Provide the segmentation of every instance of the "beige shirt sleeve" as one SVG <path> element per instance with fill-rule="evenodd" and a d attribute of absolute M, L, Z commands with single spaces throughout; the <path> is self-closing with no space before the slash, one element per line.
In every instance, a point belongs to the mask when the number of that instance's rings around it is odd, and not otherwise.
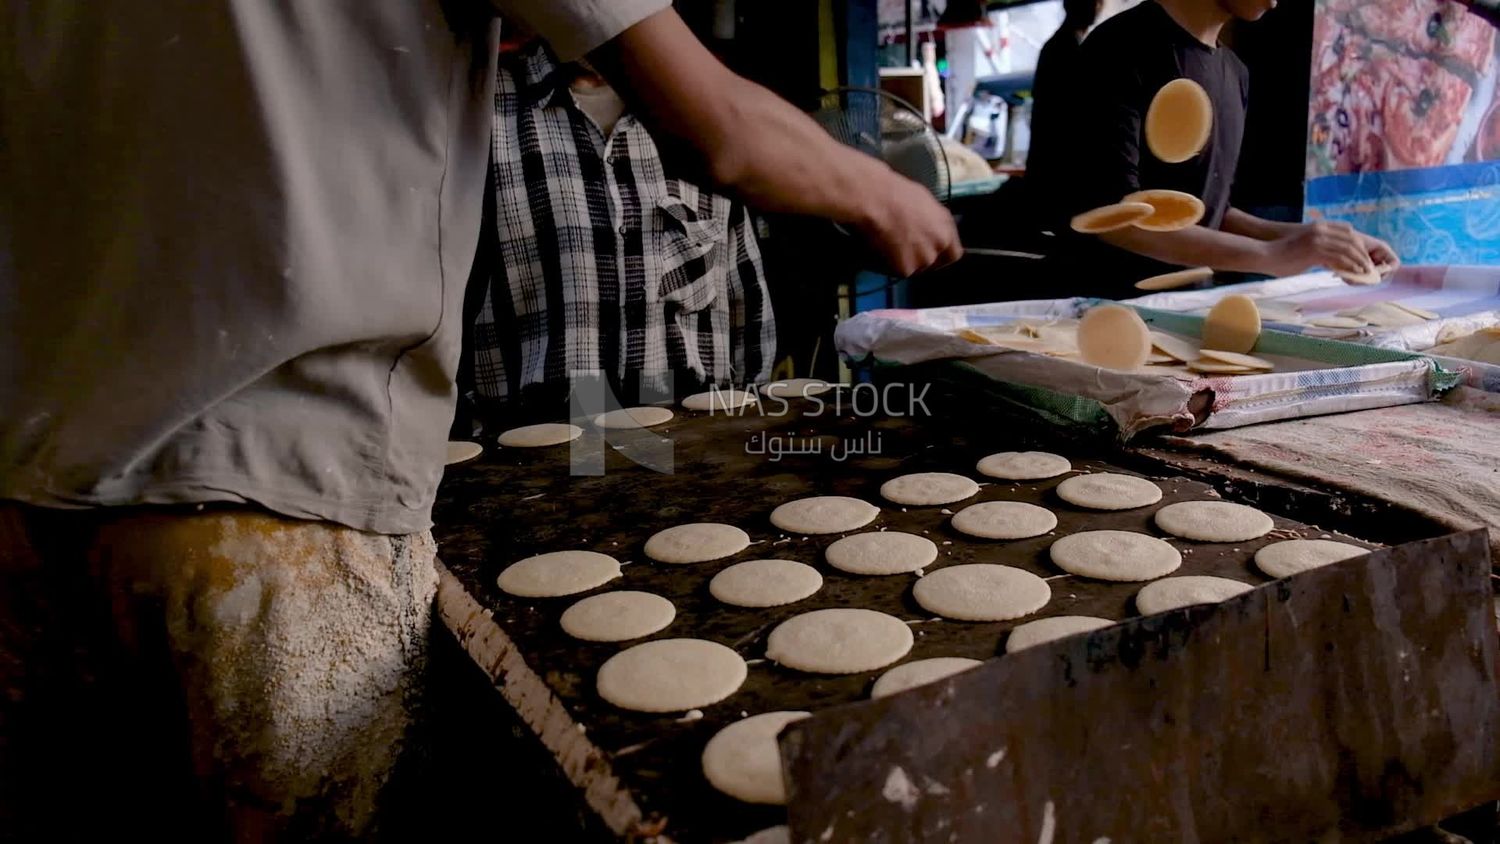
<path fill-rule="evenodd" d="M 576 61 L 646 18 L 671 6 L 670 0 L 492 0 L 500 14 L 517 17 L 545 39 L 561 62 Z"/>

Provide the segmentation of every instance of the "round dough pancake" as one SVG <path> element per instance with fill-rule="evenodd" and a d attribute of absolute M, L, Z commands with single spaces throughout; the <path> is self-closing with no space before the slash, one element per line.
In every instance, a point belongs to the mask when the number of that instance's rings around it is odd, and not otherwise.
<path fill-rule="evenodd" d="M 1210 267 L 1200 267 L 1167 273 L 1143 279 L 1134 284 L 1137 289 L 1149 291 L 1163 291 L 1179 288 L 1210 279 L 1215 275 L 1215 270 Z"/>
<path fill-rule="evenodd" d="M 581 427 L 567 423 L 544 423 L 520 427 L 503 432 L 498 439 L 500 446 L 522 448 L 544 447 L 562 444 L 578 438 L 583 434 Z"/>
<path fill-rule="evenodd" d="M 1154 213 L 1152 206 L 1138 202 L 1123 202 L 1094 209 L 1080 214 L 1072 218 L 1070 225 L 1074 231 L 1084 234 L 1100 234 L 1130 227 Z"/>
<path fill-rule="evenodd" d="M 1223 363 L 1254 369 L 1269 371 L 1275 369 L 1275 364 L 1270 361 L 1255 356 L 1212 349 L 1203 349 L 1200 353 L 1202 358 Z"/>
<path fill-rule="evenodd" d="M 1070 573 L 1101 580 L 1124 582 L 1149 580 L 1169 574 L 1181 565 L 1181 553 L 1165 541 L 1142 533 L 1116 530 L 1098 530 L 1072 534 L 1056 540 L 1049 549 L 1050 558 L 1058 567 Z"/>
<path fill-rule="evenodd" d="M 582 599 L 568 608 L 560 618 L 561 628 L 569 635 L 581 640 L 596 642 L 618 642 L 642 637 L 660 631 L 669 625 L 675 616 L 675 609 L 670 600 L 651 593 L 627 590 L 603 593 Z"/>
<path fill-rule="evenodd" d="M 545 553 L 526 558 L 507 567 L 498 577 L 497 584 L 502 591 L 518 597 L 560 597 L 590 590 L 622 576 L 620 563 L 615 558 L 601 553 L 574 550 Z"/>
<path fill-rule="evenodd" d="M 723 412 L 758 403 L 758 395 L 753 392 L 731 389 L 706 391 L 688 396 L 682 400 L 681 406 L 686 409 L 696 411 Z"/>
<path fill-rule="evenodd" d="M 825 552 L 825 558 L 831 566 L 845 572 L 864 575 L 890 575 L 914 572 L 936 561 L 938 548 L 931 540 L 921 536 L 897 531 L 879 531 L 856 534 L 842 538 L 829 545 Z"/>
<path fill-rule="evenodd" d="M 743 839 L 735 844 L 792 844 L 788 825 L 783 824 L 769 827 L 760 830 Z"/>
<path fill-rule="evenodd" d="M 821 379 L 809 378 L 793 378 L 780 381 L 771 382 L 762 388 L 762 392 L 767 396 L 779 398 L 806 398 L 828 392 L 835 386 Z"/>
<path fill-rule="evenodd" d="M 937 615 L 954 620 L 984 622 L 1009 620 L 1031 614 L 1043 608 L 1051 598 L 1051 590 L 1047 583 L 1036 575 L 1014 567 L 990 564 L 967 564 L 942 568 L 918 580 L 912 593 L 920 606 Z"/>
<path fill-rule="evenodd" d="M 596 677 L 596 688 L 602 699 L 622 709 L 652 713 L 683 711 L 708 706 L 729 697 L 742 685 L 748 672 L 745 661 L 733 650 L 720 644 L 702 639 L 676 638 L 649 641 L 626 649 L 614 655 L 601 666 Z"/>
<path fill-rule="evenodd" d="M 674 412 L 669 408 L 654 406 L 641 406 L 614 410 L 596 416 L 593 421 L 596 426 L 605 429 L 631 429 L 651 427 L 666 423 L 674 417 Z"/>
<path fill-rule="evenodd" d="M 1217 603 L 1254 589 L 1252 585 L 1225 578 L 1209 576 L 1180 576 L 1162 578 L 1147 585 L 1138 592 L 1135 598 L 1136 607 L 1142 615 L 1151 615 L 1193 605 Z"/>
<path fill-rule="evenodd" d="M 449 441 L 446 446 L 445 465 L 453 465 L 471 460 L 479 456 L 483 452 L 483 447 L 477 443 L 465 441 Z"/>
<path fill-rule="evenodd" d="M 650 558 L 659 562 L 674 564 L 683 564 L 709 561 L 731 556 L 749 547 L 750 538 L 744 531 L 731 525 L 716 523 L 690 523 L 669 528 L 658 532 L 649 538 L 644 547 L 644 553 Z"/>
<path fill-rule="evenodd" d="M 1080 633 L 1095 630 L 1115 624 L 1112 620 L 1088 616 L 1057 616 L 1032 621 L 1018 626 L 1011 631 L 1005 643 L 1005 652 L 1010 653 Z"/>
<path fill-rule="evenodd" d="M 1144 366 L 1152 348 L 1149 329 L 1139 315 L 1133 309 L 1119 305 L 1103 305 L 1091 308 L 1078 323 L 1077 344 L 1083 360 L 1091 365 L 1118 370 L 1132 370 Z"/>
<path fill-rule="evenodd" d="M 917 506 L 932 506 L 951 503 L 966 499 L 978 493 L 979 488 L 976 482 L 967 477 L 951 473 L 935 472 L 926 472 L 903 475 L 887 481 L 880 488 L 880 495 L 893 503 Z"/>
<path fill-rule="evenodd" d="M 912 661 L 889 669 L 876 680 L 871 691 L 871 698 L 880 698 L 933 682 L 983 664 L 981 660 L 957 657 L 939 657 Z"/>
<path fill-rule="evenodd" d="M 1125 197 L 1125 202 L 1141 202 L 1151 205 L 1154 210 L 1152 215 L 1136 223 L 1135 227 L 1146 231 L 1169 232 L 1181 230 L 1197 224 L 1204 217 L 1206 210 L 1204 203 L 1197 197 L 1181 191 L 1162 189 L 1138 191 Z"/>
<path fill-rule="evenodd" d="M 981 459 L 976 466 L 976 470 L 985 476 L 1007 480 L 1037 480 L 1055 477 L 1066 473 L 1072 470 L 1071 462 L 1066 458 L 1049 452 L 1029 451 L 1027 452 L 1003 452 L 989 455 Z"/>
<path fill-rule="evenodd" d="M 1206 91 L 1194 80 L 1179 77 L 1166 84 L 1157 92 L 1148 108 L 1143 127 L 1147 147 L 1160 161 L 1170 164 L 1185 162 L 1200 153 L 1210 137 L 1214 118 L 1212 102 Z"/>
<path fill-rule="evenodd" d="M 795 616 L 774 628 L 768 638 L 767 657 L 780 665 L 809 673 L 840 674 L 858 673 L 879 669 L 900 659 L 908 653 L 913 643 L 913 635 L 907 624 L 893 616 L 872 610 L 851 608 L 836 608 L 813 611 Z"/>
<path fill-rule="evenodd" d="M 1258 309 L 1254 300 L 1244 294 L 1235 294 L 1225 297 L 1213 306 L 1203 324 L 1203 347 L 1226 352 L 1249 353 L 1254 349 L 1261 332 L 1261 321 Z"/>
<path fill-rule="evenodd" d="M 1154 347 L 1174 359 L 1185 363 L 1199 359 L 1201 355 L 1201 350 L 1198 345 L 1181 338 L 1161 332 L 1151 332 L 1151 339 Z"/>
<path fill-rule="evenodd" d="M 709 584 L 710 594 L 719 601 L 733 606 L 757 608 L 781 606 L 807 598 L 821 589 L 823 582 L 821 574 L 813 567 L 799 562 L 777 559 L 762 559 L 739 563 L 722 570 L 712 578 Z"/>
<path fill-rule="evenodd" d="M 1143 478 L 1113 473 L 1093 473 L 1071 477 L 1060 483 L 1056 489 L 1057 495 L 1064 501 L 1084 508 L 1100 510 L 1118 510 L 1131 509 L 1156 503 L 1162 496 L 1161 489 L 1153 482 Z"/>
<path fill-rule="evenodd" d="M 1008 540 L 1028 538 L 1045 534 L 1057 527 L 1057 518 L 1050 510 L 1031 504 L 1019 502 L 993 501 L 975 504 L 961 510 L 953 516 L 951 523 L 954 529 L 965 534 L 982 538 Z"/>
<path fill-rule="evenodd" d="M 784 805 L 787 798 L 777 736 L 787 724 L 809 717 L 811 713 L 803 711 L 774 711 L 748 717 L 723 728 L 705 744 L 701 762 L 704 776 L 714 788 L 741 801 L 759 804 Z"/>
<path fill-rule="evenodd" d="M 1226 374 L 1233 375 L 1254 373 L 1263 371 L 1250 367 L 1210 360 L 1203 359 L 1190 362 L 1186 365 L 1189 371 L 1206 374 Z"/>
<path fill-rule="evenodd" d="M 1227 542 L 1248 541 L 1264 535 L 1274 529 L 1274 523 L 1268 515 L 1252 507 L 1224 501 L 1190 501 L 1170 504 L 1157 511 L 1154 518 L 1156 525 L 1165 532 L 1186 539 L 1207 542 Z"/>
<path fill-rule="evenodd" d="M 776 527 L 792 533 L 808 535 L 843 533 L 863 527 L 871 522 L 878 516 L 880 511 L 877 506 L 861 499 L 843 496 L 817 496 L 791 501 L 780 505 L 771 512 L 770 521 Z"/>
<path fill-rule="evenodd" d="M 1369 549 L 1338 541 L 1297 539 L 1273 543 L 1262 548 L 1256 552 L 1254 559 L 1256 566 L 1265 574 L 1274 578 L 1282 578 L 1323 566 L 1369 553 Z"/>

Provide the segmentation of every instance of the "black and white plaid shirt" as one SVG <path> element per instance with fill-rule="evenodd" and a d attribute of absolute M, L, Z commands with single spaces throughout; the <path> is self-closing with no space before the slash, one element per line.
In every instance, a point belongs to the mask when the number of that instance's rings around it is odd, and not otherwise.
<path fill-rule="evenodd" d="M 569 68 L 557 65 L 545 48 L 535 47 L 502 60 L 495 102 L 494 161 L 499 250 L 474 328 L 473 386 L 480 399 L 548 403 L 565 398 L 573 371 L 603 371 L 624 402 L 643 392 L 659 396 L 671 385 L 678 394 L 712 384 L 721 386 L 766 381 L 773 362 L 775 331 L 761 258 L 750 217 L 742 205 L 665 174 L 659 152 L 644 126 L 627 111 L 607 138 L 577 105 L 569 88 Z"/>

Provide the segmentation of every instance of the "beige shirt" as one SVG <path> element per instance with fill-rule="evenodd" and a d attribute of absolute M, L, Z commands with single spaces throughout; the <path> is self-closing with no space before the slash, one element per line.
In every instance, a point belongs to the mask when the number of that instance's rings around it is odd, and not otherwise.
<path fill-rule="evenodd" d="M 464 286 L 477 243 L 492 110 L 496 29 L 489 4 L 419 0 L 169 0 L 144 11 L 136 0 L 6 0 L 0 19 L 0 306 L 0 497 L 53 507 L 237 501 L 386 534 L 427 528 L 452 410 Z M 512 0 L 500 10 L 524 18 L 570 60 L 667 5 L 667 0 Z"/>

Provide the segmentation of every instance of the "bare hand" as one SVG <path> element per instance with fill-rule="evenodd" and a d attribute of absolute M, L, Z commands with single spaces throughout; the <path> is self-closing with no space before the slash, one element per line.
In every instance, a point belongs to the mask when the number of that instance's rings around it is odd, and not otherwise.
<path fill-rule="evenodd" d="M 1393 270 L 1401 265 L 1399 257 L 1388 243 L 1378 238 L 1362 233 L 1356 232 L 1362 247 L 1375 265 L 1383 269 Z"/>
<path fill-rule="evenodd" d="M 1320 221 L 1304 225 L 1295 233 L 1267 243 L 1266 271 L 1278 277 L 1299 274 L 1317 266 L 1348 273 L 1365 273 L 1375 268 L 1371 251 L 1366 248 L 1364 238 L 1347 223 L 1336 221 Z"/>
<path fill-rule="evenodd" d="M 925 270 L 937 268 L 958 259 L 962 253 L 958 232 L 952 215 L 921 185 L 886 169 L 876 174 L 868 186 L 870 190 L 868 213 L 856 226 L 867 242 L 881 257 L 889 270 L 898 276 L 907 277 Z"/>

